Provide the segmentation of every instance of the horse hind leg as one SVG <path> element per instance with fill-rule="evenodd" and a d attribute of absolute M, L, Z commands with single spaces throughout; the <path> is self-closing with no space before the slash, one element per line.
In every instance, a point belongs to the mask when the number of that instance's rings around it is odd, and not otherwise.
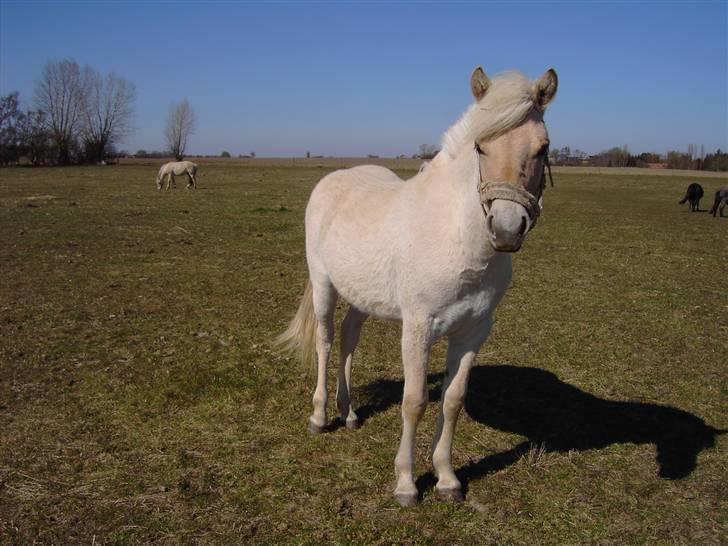
<path fill-rule="evenodd" d="M 327 389 L 327 375 L 326 370 L 334 334 L 334 315 L 338 294 L 329 281 L 315 282 L 312 278 L 313 302 L 314 312 L 317 322 L 316 333 L 317 379 L 316 386 L 313 397 L 313 412 L 309 419 L 309 432 L 314 433 L 322 432 L 327 423 L 326 411 L 328 398 Z"/>
<path fill-rule="evenodd" d="M 368 316 L 351 305 L 341 325 L 340 360 L 338 372 L 337 391 L 336 396 L 338 409 L 342 419 L 345 423 L 347 428 L 351 430 L 358 428 L 359 420 L 351 405 L 351 375 L 353 355 L 359 340 L 361 329 Z"/>

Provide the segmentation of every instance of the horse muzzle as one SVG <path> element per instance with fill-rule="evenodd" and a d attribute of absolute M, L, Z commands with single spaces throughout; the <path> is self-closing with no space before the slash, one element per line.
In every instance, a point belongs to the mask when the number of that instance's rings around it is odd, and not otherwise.
<path fill-rule="evenodd" d="M 479 189 L 481 204 L 486 217 L 486 228 L 490 237 L 490 242 L 495 250 L 503 252 L 515 252 L 519 250 L 527 234 L 535 225 L 541 211 L 541 207 L 538 199 L 519 185 L 496 181 L 485 182 L 481 181 Z"/>
<path fill-rule="evenodd" d="M 486 229 L 490 238 L 489 242 L 496 251 L 503 252 L 515 252 L 520 249 L 531 226 L 529 215 L 523 206 L 515 202 L 504 200 L 495 200 L 490 204 L 486 218 Z"/>

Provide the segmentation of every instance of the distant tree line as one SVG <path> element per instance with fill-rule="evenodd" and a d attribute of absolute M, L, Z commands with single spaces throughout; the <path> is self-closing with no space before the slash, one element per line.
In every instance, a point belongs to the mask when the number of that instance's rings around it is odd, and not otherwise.
<path fill-rule="evenodd" d="M 724 152 L 719 149 L 714 153 L 705 154 L 703 145 L 698 153 L 698 145 L 689 145 L 687 153 L 676 151 L 670 151 L 663 155 L 647 152 L 635 155 L 630 153 L 626 145 L 621 147 L 614 147 L 594 155 L 589 155 L 579 150 L 572 151 L 568 146 L 551 150 L 549 158 L 552 165 L 618 167 L 659 168 L 719 171 L 728 171 L 728 153 Z"/>
<path fill-rule="evenodd" d="M 136 96 L 135 84 L 113 73 L 104 76 L 89 66 L 81 67 L 73 60 L 49 61 L 44 68 L 34 90 L 33 107 L 26 111 L 21 110 L 19 92 L 14 92 L 0 98 L 0 161 L 4 164 L 17 163 L 23 158 L 34 165 L 45 164 L 97 163 L 114 156 L 115 145 L 132 131 L 133 106 Z"/>
<path fill-rule="evenodd" d="M 434 158 L 437 154 L 439 152 L 439 148 L 435 145 L 431 144 L 420 144 L 418 149 L 418 153 L 413 156 L 413 158 L 417 158 L 425 160 L 430 160 Z"/>
<path fill-rule="evenodd" d="M 148 151 L 143 149 L 139 149 L 136 153 L 132 155 L 137 158 L 152 158 L 156 159 L 167 158 L 171 157 L 171 151 Z"/>

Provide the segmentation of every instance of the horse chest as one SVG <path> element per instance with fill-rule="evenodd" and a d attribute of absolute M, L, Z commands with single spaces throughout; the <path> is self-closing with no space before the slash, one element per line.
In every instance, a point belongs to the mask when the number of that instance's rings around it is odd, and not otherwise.
<path fill-rule="evenodd" d="M 433 301 L 433 313 L 436 335 L 445 335 L 466 323 L 479 323 L 490 316 L 504 295 L 512 279 L 511 259 L 509 255 L 498 254 L 483 267 L 463 269 L 448 280 L 443 282 L 439 289 L 435 288 L 434 293 L 440 296 Z"/>

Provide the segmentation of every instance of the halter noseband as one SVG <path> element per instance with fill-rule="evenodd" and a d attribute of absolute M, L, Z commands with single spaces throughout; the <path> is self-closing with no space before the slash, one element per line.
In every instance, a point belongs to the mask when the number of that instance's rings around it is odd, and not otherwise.
<path fill-rule="evenodd" d="M 479 184 L 478 188 L 480 197 L 481 206 L 487 218 L 486 203 L 499 199 L 511 201 L 519 204 L 525 208 L 528 214 L 530 221 L 530 226 L 529 230 L 534 227 L 541 212 L 542 208 L 539 203 L 544 191 L 546 180 L 546 172 L 547 168 L 551 185 L 553 188 L 553 182 L 547 148 L 545 156 L 543 173 L 538 197 L 529 192 L 519 185 L 497 180 L 484 181 L 478 164 L 479 176 Z M 479 157 L 486 157 L 476 141 L 475 148 Z"/>

